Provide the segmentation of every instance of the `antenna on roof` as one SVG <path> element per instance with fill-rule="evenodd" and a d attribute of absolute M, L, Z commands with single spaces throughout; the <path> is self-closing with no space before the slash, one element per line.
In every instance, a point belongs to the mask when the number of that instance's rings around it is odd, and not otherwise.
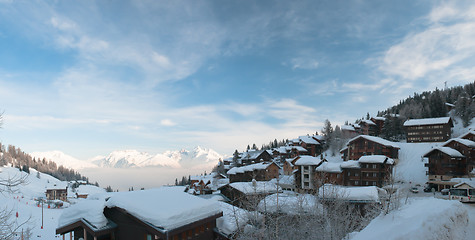
<path fill-rule="evenodd" d="M 447 89 L 447 81 L 444 82 L 445 89 Z"/>

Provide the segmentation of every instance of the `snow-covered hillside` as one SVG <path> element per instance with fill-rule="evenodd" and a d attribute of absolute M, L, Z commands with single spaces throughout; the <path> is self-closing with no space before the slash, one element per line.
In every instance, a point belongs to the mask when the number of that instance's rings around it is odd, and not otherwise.
<path fill-rule="evenodd" d="M 47 202 L 44 206 L 43 211 L 41 205 L 38 205 L 37 199 L 41 198 L 45 198 L 45 193 L 47 188 L 60 188 L 68 186 L 68 182 L 61 181 L 47 174 L 40 173 L 30 167 L 30 174 L 20 171 L 16 168 L 8 167 L 0 167 L 0 180 L 24 178 L 25 183 L 15 187 L 9 191 L 4 187 L 0 187 L 0 210 L 6 210 L 10 219 L 5 221 L 12 223 L 14 228 L 27 221 L 25 225 L 22 225 L 19 229 L 20 233 L 22 229 L 26 235 L 28 229 L 32 230 L 30 239 L 58 239 L 54 231 L 58 225 L 58 220 L 63 210 L 62 208 L 56 208 L 52 204 L 49 208 Z M 82 185 L 74 191 L 85 194 L 104 194 L 105 190 L 101 188 L 90 185 Z M 78 201 L 87 201 L 80 199 L 75 199 L 76 196 L 71 187 L 68 187 L 68 198 L 71 203 Z M 69 203 L 64 203 L 64 207 L 69 206 Z M 21 239 L 20 235 L 13 239 Z M 43 222 L 43 229 L 41 227 Z"/>
<path fill-rule="evenodd" d="M 59 166 L 61 165 L 67 168 L 72 168 L 70 169 L 78 170 L 86 168 L 94 168 L 98 166 L 89 162 L 80 160 L 75 158 L 60 151 L 49 151 L 47 152 L 34 152 L 30 153 L 31 156 L 37 159 L 41 159 L 45 158 L 47 160 L 54 162 Z"/>
<path fill-rule="evenodd" d="M 90 160 L 90 162 L 100 167 L 124 168 L 135 167 L 141 167 L 156 166 L 178 168 L 197 168 L 212 167 L 217 164 L 217 163 L 222 156 L 213 150 L 197 147 L 190 151 L 186 150 L 174 151 L 168 151 L 154 155 L 145 152 L 141 152 L 134 150 L 115 151 L 104 157 L 96 157 Z"/>

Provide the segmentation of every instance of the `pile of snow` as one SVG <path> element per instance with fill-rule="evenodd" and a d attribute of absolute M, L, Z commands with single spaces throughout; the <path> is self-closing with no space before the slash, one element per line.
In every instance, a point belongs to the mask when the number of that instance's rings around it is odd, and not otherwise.
<path fill-rule="evenodd" d="M 377 188 L 376 186 L 358 187 L 350 187 L 328 184 L 326 184 L 318 189 L 318 196 L 322 199 L 334 199 L 350 201 L 365 202 L 380 202 L 379 195 L 385 194 L 385 190 Z"/>
<path fill-rule="evenodd" d="M 318 203 L 318 199 L 316 196 L 309 194 L 299 194 L 292 192 L 283 192 L 285 193 L 274 194 L 270 195 L 263 199 L 259 202 L 258 209 L 260 212 L 279 213 L 284 213 L 294 215 L 304 213 L 309 213 L 323 209 L 322 205 Z"/>
<path fill-rule="evenodd" d="M 216 223 L 217 227 L 220 231 L 228 236 L 238 231 L 243 229 L 247 226 L 251 219 L 261 219 L 262 215 L 257 212 L 253 211 L 252 212 L 223 202 L 216 202 L 220 208 L 223 212 L 223 216 L 217 219 Z"/>
<path fill-rule="evenodd" d="M 82 200 L 75 204 L 64 210 L 58 221 L 59 223 L 58 227 L 62 227 L 74 223 L 83 219 L 88 221 L 91 224 L 98 229 L 106 226 L 107 222 L 107 218 L 103 215 L 103 211 L 105 206 L 105 200 Z"/>
<path fill-rule="evenodd" d="M 111 194 L 111 196 L 106 202 L 105 206 L 110 208 L 117 207 L 123 209 L 132 215 L 143 221 L 165 229 L 170 230 L 196 221 L 211 216 L 221 213 L 221 209 L 217 206 L 215 201 L 203 199 L 186 193 L 177 188 L 169 187 L 161 187 L 163 188 L 128 192 L 122 192 Z"/>
<path fill-rule="evenodd" d="M 247 195 L 258 194 L 276 193 L 278 191 L 282 191 L 281 187 L 277 186 L 274 182 L 258 181 L 253 181 L 251 182 L 238 182 L 230 183 L 229 186 Z"/>
<path fill-rule="evenodd" d="M 403 206 L 400 210 L 395 210 L 386 215 L 381 215 L 372 220 L 370 224 L 360 232 L 355 234 L 351 238 L 352 240 L 384 239 L 388 240 L 393 239 L 417 239 L 421 240 L 438 239 L 438 240 L 467 239 L 465 235 L 468 228 L 468 217 L 466 209 L 464 209 L 461 203 L 456 201 L 450 201 L 432 198 L 414 199 L 410 204 Z"/>

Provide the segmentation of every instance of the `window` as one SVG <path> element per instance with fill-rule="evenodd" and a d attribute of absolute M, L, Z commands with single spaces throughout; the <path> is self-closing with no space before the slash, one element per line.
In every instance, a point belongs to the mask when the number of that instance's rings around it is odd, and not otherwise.
<path fill-rule="evenodd" d="M 373 164 L 373 169 L 376 169 L 377 168 L 377 164 Z"/>
<path fill-rule="evenodd" d="M 152 235 L 148 234 L 146 234 L 146 240 L 152 240 Z"/>
<path fill-rule="evenodd" d="M 359 185 L 359 181 L 355 181 L 355 185 Z"/>
<path fill-rule="evenodd" d="M 373 173 L 373 177 L 377 177 L 377 173 Z"/>

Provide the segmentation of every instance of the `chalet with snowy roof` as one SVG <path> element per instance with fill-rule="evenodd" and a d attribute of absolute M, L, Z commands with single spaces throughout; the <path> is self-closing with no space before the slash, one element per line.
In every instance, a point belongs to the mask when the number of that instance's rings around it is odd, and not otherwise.
<path fill-rule="evenodd" d="M 314 136 L 310 136 L 306 135 L 308 136 L 299 136 L 299 138 L 292 141 L 293 146 L 300 146 L 305 149 L 306 149 L 306 152 L 302 152 L 302 154 L 308 154 L 306 155 L 316 156 L 320 154 L 322 150 L 322 146 L 320 142 Z"/>
<path fill-rule="evenodd" d="M 182 188 L 177 189 L 164 187 L 159 189 L 114 193 L 105 199 L 82 201 L 65 210 L 58 221 L 59 225 L 55 233 L 63 236 L 63 240 L 68 233 L 71 239 L 95 240 L 100 239 L 114 239 L 118 240 L 127 239 L 162 239 L 166 240 L 179 239 L 221 239 L 215 220 L 224 214 L 215 201 L 202 199 L 183 192 Z"/>
<path fill-rule="evenodd" d="M 341 169 L 341 165 L 342 164 L 338 163 L 329 162 L 325 160 L 322 164 L 315 169 L 316 178 L 323 183 L 327 183 L 339 185 L 343 185 L 343 170 Z"/>
<path fill-rule="evenodd" d="M 258 163 L 240 167 L 235 167 L 231 169 L 227 172 L 229 179 L 230 183 L 237 182 L 249 182 L 254 179 L 258 181 L 267 181 L 278 177 L 280 168 L 275 162 L 270 162 L 266 163 Z"/>
<path fill-rule="evenodd" d="M 303 191 L 308 192 L 316 190 L 316 181 L 315 183 L 316 178 L 315 169 L 323 163 L 323 157 L 314 157 L 306 155 L 298 156 L 294 164 L 297 168 L 297 169 L 294 173 L 296 183 L 296 187 Z"/>
<path fill-rule="evenodd" d="M 318 195 L 321 201 L 332 201 L 336 200 L 359 204 L 372 203 L 381 203 L 381 197 L 383 197 L 387 194 L 385 190 L 374 186 L 358 187 L 351 187 L 341 186 L 329 184 L 326 184 L 318 189 Z"/>
<path fill-rule="evenodd" d="M 386 120 L 386 118 L 384 117 L 371 117 L 370 120 L 376 124 L 377 128 L 377 135 L 380 135 L 382 132 L 382 128 L 383 130 L 384 123 Z"/>
<path fill-rule="evenodd" d="M 442 117 L 438 118 L 414 119 L 404 121 L 404 127 L 406 132 L 406 136 L 407 142 L 411 143 L 420 142 L 443 142 L 449 140 L 451 137 L 451 129 L 453 126 L 452 119 L 449 117 Z"/>
<path fill-rule="evenodd" d="M 344 177 L 343 178 L 343 185 L 348 186 L 361 186 L 361 168 L 359 162 L 355 160 L 348 160 L 340 164 L 340 166 L 343 172 Z"/>
<path fill-rule="evenodd" d="M 475 141 L 475 130 L 470 130 L 470 131 L 466 133 L 459 137 L 459 138 L 466 139 L 473 141 Z"/>
<path fill-rule="evenodd" d="M 285 159 L 285 160 L 283 164 L 283 174 L 286 175 L 293 175 L 293 171 L 297 169 L 296 165 L 295 167 L 295 162 L 297 161 L 298 157 L 294 157 L 296 158 Z"/>
<path fill-rule="evenodd" d="M 344 160 L 354 160 L 358 159 L 363 156 L 370 155 L 384 155 L 391 159 L 398 160 L 399 147 L 397 143 L 386 140 L 378 137 L 365 135 L 360 135 L 350 140 L 348 144 L 346 149 L 347 153 L 342 155 L 345 157 Z"/>
<path fill-rule="evenodd" d="M 447 184 L 443 182 L 458 177 L 467 177 L 468 174 L 467 169 L 467 161 L 465 156 L 458 151 L 452 148 L 448 147 L 438 147 L 431 150 L 422 156 L 428 159 L 428 161 L 425 165 L 428 169 L 427 174 L 429 177 L 429 183 L 439 185 L 439 190 L 443 189 Z"/>
<path fill-rule="evenodd" d="M 253 151 L 243 152 L 241 159 L 242 165 L 246 165 L 263 162 L 268 162 L 272 160 L 272 156 L 265 150 L 257 150 Z"/>
<path fill-rule="evenodd" d="M 45 193 L 47 201 L 48 200 L 60 200 L 64 202 L 67 201 L 67 196 L 68 196 L 67 192 L 67 188 L 68 188 L 66 183 L 57 183 L 50 186 L 48 186 Z"/>
<path fill-rule="evenodd" d="M 475 167 L 475 142 L 471 140 L 459 138 L 454 138 L 449 140 L 442 146 L 447 147 L 449 147 L 458 151 L 463 155 L 466 157 L 467 165 L 467 171 L 471 176 L 471 173 Z"/>
<path fill-rule="evenodd" d="M 361 186 L 376 186 L 381 187 L 385 185 L 390 179 L 394 163 L 394 160 L 384 155 L 368 155 L 366 156 L 362 156 L 358 161 L 360 165 L 361 177 Z"/>
<path fill-rule="evenodd" d="M 354 126 L 350 125 L 342 125 L 340 128 L 342 133 L 342 137 L 345 139 L 349 139 L 354 137 L 358 135 L 359 135 Z"/>
<path fill-rule="evenodd" d="M 273 182 L 265 181 L 257 181 L 253 180 L 252 182 L 236 182 L 225 185 L 219 188 L 220 192 L 229 199 L 231 200 L 231 204 L 238 207 L 250 210 L 256 210 L 258 202 L 268 195 L 283 191 L 280 187 Z"/>
<path fill-rule="evenodd" d="M 361 120 L 363 121 L 359 122 L 360 129 L 360 133 L 364 135 L 376 136 L 379 134 L 378 125 L 371 120 Z"/>

